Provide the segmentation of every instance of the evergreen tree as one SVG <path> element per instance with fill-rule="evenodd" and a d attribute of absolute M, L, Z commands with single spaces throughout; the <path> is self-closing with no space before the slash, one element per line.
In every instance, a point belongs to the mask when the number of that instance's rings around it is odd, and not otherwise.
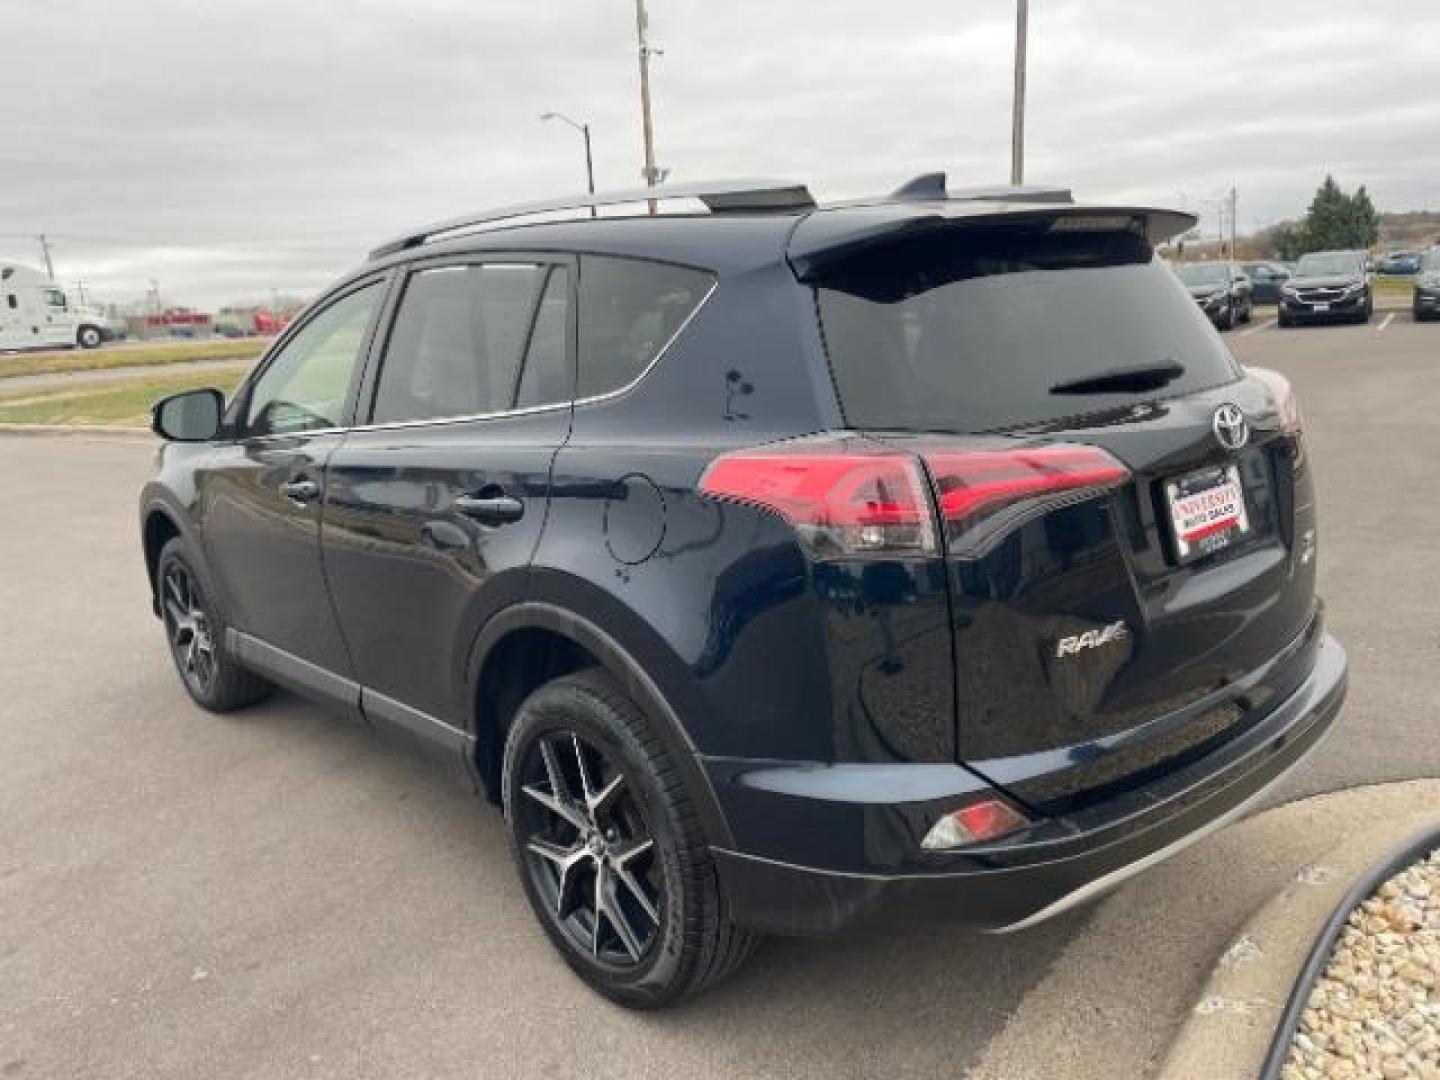
<path fill-rule="evenodd" d="M 1345 193 L 1330 174 L 1315 193 L 1303 224 L 1286 239 L 1296 243 L 1295 255 L 1310 251 L 1342 249 L 1367 249 L 1377 242 L 1379 234 L 1379 216 L 1366 189 L 1362 184 L 1353 195 Z M 1277 249 L 1282 248 L 1278 229 L 1275 241 Z M 1281 257 L 1294 257 L 1282 253 Z"/>

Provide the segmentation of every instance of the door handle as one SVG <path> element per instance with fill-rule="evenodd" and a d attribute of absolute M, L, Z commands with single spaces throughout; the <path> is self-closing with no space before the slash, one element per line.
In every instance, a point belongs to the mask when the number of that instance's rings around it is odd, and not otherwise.
<path fill-rule="evenodd" d="M 452 506 L 456 512 L 487 525 L 499 525 L 518 521 L 524 514 L 524 503 L 513 496 L 502 494 L 483 496 L 460 495 L 453 499 Z"/>
<path fill-rule="evenodd" d="M 301 478 L 280 484 L 280 492 L 290 501 L 299 506 L 304 506 L 318 498 L 321 493 L 321 486 L 317 481 L 307 478 Z"/>

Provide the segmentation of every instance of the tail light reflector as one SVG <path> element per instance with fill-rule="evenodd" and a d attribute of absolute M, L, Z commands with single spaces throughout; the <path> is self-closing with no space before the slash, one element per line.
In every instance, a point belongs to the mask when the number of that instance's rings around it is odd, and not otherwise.
<path fill-rule="evenodd" d="M 996 798 L 989 798 L 966 806 L 944 815 L 929 831 L 922 841 L 922 848 L 926 850 L 942 850 L 998 838 L 1028 826 L 1030 822 L 1023 814 L 1008 803 Z"/>

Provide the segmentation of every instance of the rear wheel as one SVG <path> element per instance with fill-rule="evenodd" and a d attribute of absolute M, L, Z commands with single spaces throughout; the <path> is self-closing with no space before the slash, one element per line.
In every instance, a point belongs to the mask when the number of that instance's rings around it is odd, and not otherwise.
<path fill-rule="evenodd" d="M 214 712 L 227 712 L 261 700 L 273 690 L 270 683 L 236 663 L 223 649 L 225 620 L 198 573 L 182 539 L 177 536 L 164 545 L 156 568 L 156 591 L 171 653 L 184 687 L 198 704 Z"/>
<path fill-rule="evenodd" d="M 640 709 L 606 674 L 593 669 L 555 680 L 534 692 L 522 705 L 506 741 L 502 785 L 510 841 L 526 894 L 548 936 L 571 968 L 600 993 L 630 1008 L 656 1008 L 693 994 L 728 974 L 751 952 L 757 938 L 733 925 L 703 833 L 675 764 Z"/>

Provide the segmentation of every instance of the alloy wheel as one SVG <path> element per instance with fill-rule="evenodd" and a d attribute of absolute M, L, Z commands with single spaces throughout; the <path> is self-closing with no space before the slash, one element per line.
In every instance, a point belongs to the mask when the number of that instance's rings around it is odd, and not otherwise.
<path fill-rule="evenodd" d="M 166 567 L 162 577 L 162 596 L 163 614 L 172 652 L 184 678 L 194 690 L 203 695 L 212 688 L 216 672 L 215 646 L 210 619 L 205 610 L 203 597 L 193 578 L 182 564 L 173 561 Z"/>
<path fill-rule="evenodd" d="M 605 752 L 574 731 L 551 731 L 537 737 L 524 755 L 518 799 L 513 811 L 526 871 L 549 914 L 575 948 L 609 967 L 627 968 L 640 964 L 659 936 L 665 894 L 655 843 L 625 772 Z"/>

